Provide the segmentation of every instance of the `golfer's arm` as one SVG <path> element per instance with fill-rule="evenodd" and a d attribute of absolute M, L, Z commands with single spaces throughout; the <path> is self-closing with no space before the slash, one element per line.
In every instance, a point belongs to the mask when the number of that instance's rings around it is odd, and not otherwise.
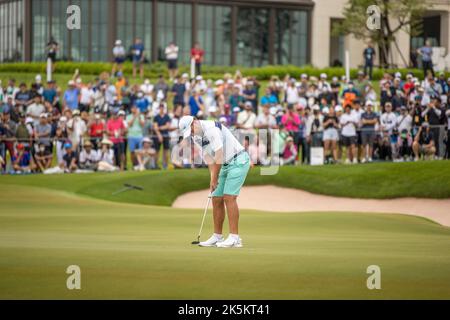
<path fill-rule="evenodd" d="M 211 180 L 217 181 L 218 179 L 219 173 L 221 169 L 223 162 L 223 149 L 221 148 L 215 152 L 214 159 L 208 156 L 212 161 L 208 162 L 208 166 L 210 171 L 211 176 Z"/>

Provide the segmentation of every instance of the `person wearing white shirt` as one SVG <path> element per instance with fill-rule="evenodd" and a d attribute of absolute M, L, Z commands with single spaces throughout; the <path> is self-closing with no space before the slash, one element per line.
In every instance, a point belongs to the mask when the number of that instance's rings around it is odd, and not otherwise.
<path fill-rule="evenodd" d="M 73 114 L 73 118 L 71 119 L 67 122 L 67 126 L 69 134 L 70 139 L 72 143 L 74 150 L 78 150 L 78 147 L 84 134 L 86 133 L 87 129 L 86 123 L 81 119 L 79 110 L 74 110 Z"/>
<path fill-rule="evenodd" d="M 345 113 L 341 115 L 340 119 L 341 131 L 342 143 L 347 149 L 347 156 L 346 163 L 357 163 L 357 148 L 356 150 L 357 136 L 356 129 L 358 124 L 357 120 L 354 114 L 351 113 L 352 109 L 350 105 L 345 106 Z"/>
<path fill-rule="evenodd" d="M 392 104 L 388 102 L 388 103 L 385 104 L 385 113 L 382 114 L 380 118 L 380 123 L 382 132 L 383 131 L 388 131 L 388 134 L 391 135 L 394 129 L 397 125 L 397 117 L 392 111 Z"/>
<path fill-rule="evenodd" d="M 236 128 L 240 129 L 241 133 L 247 136 L 254 135 L 255 133 L 255 125 L 256 115 L 253 111 L 253 107 L 251 102 L 247 101 L 245 104 L 245 110 L 239 113 L 237 119 L 237 123 Z"/>
<path fill-rule="evenodd" d="M 99 157 L 99 156 L 97 151 L 93 149 L 93 147 L 92 143 L 88 140 L 86 140 L 83 145 L 83 149 L 80 153 L 79 158 L 79 165 L 80 169 L 93 171 L 97 169 L 97 165 Z"/>
<path fill-rule="evenodd" d="M 289 104 L 295 105 L 298 104 L 300 96 L 299 97 L 299 92 L 296 86 L 295 85 L 295 79 L 291 79 L 286 89 L 286 102 Z"/>
<path fill-rule="evenodd" d="M 171 82 L 177 76 L 178 70 L 177 63 L 178 59 L 179 49 L 174 42 L 172 42 L 166 47 L 165 52 L 166 58 L 168 65 L 169 75 Z"/>
<path fill-rule="evenodd" d="M 228 248 L 235 247 L 239 248 L 242 247 L 242 241 L 239 235 L 239 209 L 237 201 L 241 189 L 246 179 L 247 174 L 250 168 L 250 159 L 248 154 L 244 148 L 234 136 L 229 129 L 218 122 L 212 121 L 205 121 L 195 120 L 191 115 L 180 119 L 180 130 L 183 136 L 184 140 L 188 139 L 193 140 L 196 147 L 201 150 L 205 160 L 209 167 L 211 179 L 210 180 L 210 188 L 213 205 L 214 229 L 214 234 L 206 241 L 198 243 L 203 247 L 224 247 Z M 226 241 L 222 235 L 223 224 L 225 217 L 225 208 L 228 214 L 229 226 L 230 233 Z"/>
<path fill-rule="evenodd" d="M 400 133 L 404 131 L 405 130 L 409 133 L 410 133 L 412 126 L 412 116 L 409 114 L 407 109 L 406 106 L 402 106 L 400 109 L 401 114 L 397 116 L 397 124 L 398 132 Z"/>
<path fill-rule="evenodd" d="M 80 102 L 79 107 L 81 111 L 85 111 L 89 112 L 89 111 L 92 106 L 94 102 L 94 95 L 95 95 L 94 91 L 92 87 L 92 83 L 90 83 L 86 86 L 82 86 L 80 92 Z"/>
<path fill-rule="evenodd" d="M 125 62 L 126 58 L 126 51 L 123 45 L 121 40 L 116 40 L 115 45 L 113 49 L 114 64 L 113 65 L 112 73 L 113 77 L 116 73 L 116 70 L 123 72 L 123 63 Z"/>
<path fill-rule="evenodd" d="M 151 104 L 153 103 L 153 97 L 154 85 L 152 84 L 151 83 L 149 79 L 146 79 L 142 85 L 141 84 L 140 89 L 144 94 L 150 105 Z"/>

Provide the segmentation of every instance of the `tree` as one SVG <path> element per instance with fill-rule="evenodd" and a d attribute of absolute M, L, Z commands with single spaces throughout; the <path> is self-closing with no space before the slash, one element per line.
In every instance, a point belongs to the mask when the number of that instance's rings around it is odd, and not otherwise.
<path fill-rule="evenodd" d="M 380 59 L 380 64 L 385 68 L 393 65 L 392 54 L 393 50 L 391 46 L 395 45 L 395 49 L 399 52 L 404 64 L 409 65 L 399 48 L 396 36 L 401 30 L 412 36 L 416 36 L 420 34 L 422 30 L 423 13 L 432 6 L 428 0 L 349 0 L 343 11 L 344 19 L 334 27 L 333 32 L 336 36 L 342 34 L 347 35 L 352 34 L 356 39 L 371 40 L 373 44 L 378 46 Z"/>

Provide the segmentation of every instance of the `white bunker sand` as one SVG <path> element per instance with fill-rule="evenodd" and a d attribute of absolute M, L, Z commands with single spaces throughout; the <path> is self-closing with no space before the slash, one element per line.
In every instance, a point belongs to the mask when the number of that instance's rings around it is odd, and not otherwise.
<path fill-rule="evenodd" d="M 433 199 L 403 198 L 383 200 L 373 199 L 358 199 L 327 196 L 314 194 L 300 190 L 276 187 L 277 186 L 250 186 L 243 188 L 239 197 L 238 202 L 241 209 L 252 209 L 264 211 L 287 212 L 311 212 L 316 211 L 382 213 L 406 214 L 423 217 L 427 218 L 445 226 L 450 226 L 450 199 L 437 200 Z M 171 207 L 178 208 L 187 208 L 204 209 L 204 208 L 209 191 L 203 190 L 184 194 L 177 198 Z"/>

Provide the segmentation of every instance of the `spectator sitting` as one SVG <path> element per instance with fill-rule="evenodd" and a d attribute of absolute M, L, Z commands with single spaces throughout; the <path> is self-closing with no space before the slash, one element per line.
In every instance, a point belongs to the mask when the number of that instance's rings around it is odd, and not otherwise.
<path fill-rule="evenodd" d="M 286 144 L 285 144 L 283 152 L 282 151 L 281 165 L 294 165 L 298 154 L 297 149 L 295 145 L 294 140 L 293 138 L 289 136 L 286 140 Z"/>
<path fill-rule="evenodd" d="M 71 173 L 75 172 L 78 168 L 78 155 L 76 151 L 74 149 L 72 143 L 68 142 L 66 142 L 64 146 L 65 151 L 65 155 L 63 156 L 63 160 L 60 164 L 60 168 L 65 172 L 67 173 Z"/>
<path fill-rule="evenodd" d="M 115 165 L 114 152 L 111 147 L 113 146 L 113 142 L 107 139 L 103 139 L 101 143 L 101 148 L 98 152 L 98 171 L 103 172 L 110 172 L 117 171 L 118 169 Z"/>
<path fill-rule="evenodd" d="M 156 167 L 155 160 L 155 156 L 158 154 L 153 146 L 152 140 L 147 137 L 145 137 L 142 141 L 142 148 L 138 150 L 136 150 L 136 156 L 138 164 L 133 168 L 137 171 L 141 171 L 155 169 Z"/>
<path fill-rule="evenodd" d="M 25 148 L 24 144 L 20 143 L 16 146 L 16 151 L 15 155 L 13 155 L 11 161 L 12 159 L 13 168 L 16 173 L 30 173 L 37 168 L 34 162 L 30 152 L 28 148 Z"/>
<path fill-rule="evenodd" d="M 42 172 L 43 172 L 51 167 L 53 158 L 51 151 L 44 143 L 40 143 L 38 147 L 38 151 L 35 154 L 35 160 L 37 169 L 38 169 Z"/>
<path fill-rule="evenodd" d="M 418 161 L 421 154 L 422 154 L 426 157 L 430 158 L 435 154 L 435 149 L 433 133 L 430 129 L 428 122 L 424 122 L 420 128 L 414 140 L 413 145 L 413 149 L 415 156 L 415 161 Z"/>
<path fill-rule="evenodd" d="M 80 153 L 79 158 L 79 165 L 80 169 L 85 170 L 94 171 L 97 169 L 98 161 L 98 154 L 96 150 L 93 150 L 93 146 L 91 142 L 92 141 L 86 140 L 83 145 L 83 149 Z"/>

